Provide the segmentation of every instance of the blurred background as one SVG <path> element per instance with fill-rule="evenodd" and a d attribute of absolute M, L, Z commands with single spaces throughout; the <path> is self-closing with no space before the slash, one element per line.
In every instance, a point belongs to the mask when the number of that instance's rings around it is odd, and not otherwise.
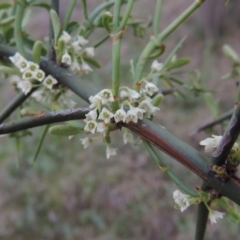
<path fill-rule="evenodd" d="M 12 139 L 5 137 L 0 139 L 0 239 L 14 239 L 19 240 L 42 239 L 70 240 L 79 239 L 110 240 L 114 239 L 139 240 L 162 240 L 166 239 L 185 240 L 194 238 L 196 206 L 191 206 L 183 213 L 175 209 L 171 193 L 178 188 L 160 170 L 141 145 L 132 146 L 123 144 L 121 133 L 112 133 L 118 137 L 113 137 L 113 145 L 118 148 L 118 154 L 107 160 L 104 147 L 101 141 L 97 141 L 90 147 L 84 150 L 81 144 L 79 135 L 70 140 L 66 137 L 61 138 L 48 135 L 36 163 L 33 167 L 29 164 L 32 158 L 42 129 L 32 129 L 33 137 L 25 138 L 20 145 L 20 150 L 17 154 L 16 142 Z M 232 0 L 226 7 L 225 0 L 206 0 L 202 7 L 198 10 L 165 41 L 166 51 L 158 60 L 163 61 L 171 50 L 182 37 L 187 36 L 186 41 L 178 53 L 178 57 L 191 57 L 191 62 L 184 70 L 198 69 L 202 72 L 201 79 L 205 88 L 209 88 L 218 100 L 219 114 L 226 112 L 232 108 L 236 95 L 236 79 L 225 81 L 220 80 L 221 76 L 230 71 L 231 63 L 222 53 L 222 45 L 228 42 L 240 55 L 240 17 L 239 12 L 240 2 Z M 202 98 L 190 93 L 188 99 L 183 100 L 177 96 L 170 95 L 165 98 L 155 122 L 159 124 L 194 147 L 203 152 L 199 145 L 199 141 L 207 137 L 205 133 L 193 134 L 198 127 L 213 119 Z M 129 61 L 137 57 L 152 34 L 151 27 L 143 38 L 137 38 L 133 36 L 131 29 L 127 29 L 123 39 L 122 49 L 121 53 L 122 57 L 121 76 L 123 84 L 129 84 L 130 74 Z M 96 58 L 103 67 L 84 77 L 100 88 L 110 85 L 111 73 L 111 42 L 107 41 L 96 52 Z M 206 239 L 217 239 L 221 240 L 231 238 L 237 239 L 240 233 L 238 224 L 231 222 L 227 216 L 214 225 L 208 225 Z M 35 8 L 32 19 L 25 29 L 37 39 L 44 39 L 48 34 L 49 19 L 47 13 L 43 9 Z M 194 1 L 184 0 L 178 1 L 163 1 L 162 15 L 159 28 L 163 29 Z M 167 161 L 172 170 L 194 188 L 201 185 L 201 180 L 195 175 L 159 151 L 160 156 Z M 132 16 L 147 22 L 149 16 L 153 15 L 155 7 L 155 1 L 137 0 L 133 10 Z M 1 86 L 0 94 L 1 98 L 0 105 L 2 107 L 15 96 L 14 90 L 8 82 L 0 82 Z M 83 19 L 79 0 L 72 18 L 79 21 Z M 89 46 L 104 34 L 99 29 L 90 39 Z M 89 10 L 93 10 L 100 1 L 88 0 Z M 61 1 L 61 15 L 63 15 L 68 1 Z M 18 154 L 20 159 L 19 168 L 16 163 Z M 78 106 L 87 106 L 80 102 Z M 218 128 L 215 133 L 221 134 Z"/>

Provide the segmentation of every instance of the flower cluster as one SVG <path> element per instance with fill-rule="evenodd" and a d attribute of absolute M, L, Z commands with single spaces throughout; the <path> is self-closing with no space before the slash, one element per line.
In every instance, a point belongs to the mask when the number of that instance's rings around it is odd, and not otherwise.
<path fill-rule="evenodd" d="M 189 195 L 185 194 L 178 190 L 175 190 L 173 193 L 173 198 L 176 203 L 175 207 L 181 210 L 181 212 L 182 212 L 188 208 L 191 204 L 197 204 L 201 202 L 204 202 L 209 211 L 209 216 L 211 224 L 216 223 L 217 223 L 217 220 L 223 218 L 223 216 L 226 214 L 212 209 L 211 209 L 207 203 L 206 199 L 202 199 L 200 195 L 200 197 L 193 197 Z"/>
<path fill-rule="evenodd" d="M 85 120 L 86 124 L 84 130 L 88 133 L 101 133 L 105 137 L 109 135 L 109 127 L 113 121 L 115 123 L 123 122 L 127 123 L 132 122 L 136 123 L 144 117 L 148 118 L 153 116 L 159 108 L 154 106 L 150 97 L 156 92 L 158 91 L 158 88 L 152 83 L 145 81 L 143 89 L 141 89 L 140 93 L 127 87 L 120 87 L 120 107 L 116 112 L 112 111 L 111 107 L 114 100 L 112 90 L 108 89 L 104 89 L 94 96 L 89 97 L 91 111 L 87 114 Z M 123 138 L 125 144 L 128 142 L 133 142 L 134 140 L 133 135 L 128 131 L 124 131 Z M 116 149 L 112 148 L 109 143 L 105 141 L 107 146 L 107 158 L 116 154 Z M 92 140 L 90 142 L 88 137 L 81 140 L 85 148 L 89 146 Z"/>
<path fill-rule="evenodd" d="M 95 55 L 93 47 L 89 47 L 85 48 L 84 47 L 88 42 L 88 40 L 87 40 L 81 36 L 78 36 L 74 39 L 66 32 L 64 30 L 62 34 L 58 40 L 58 45 L 62 45 L 63 42 L 63 49 L 61 50 L 63 53 L 61 57 L 61 63 L 63 63 L 70 67 L 68 68 L 75 73 L 83 73 L 88 74 L 92 69 L 84 60 L 84 58 L 91 58 Z"/>
<path fill-rule="evenodd" d="M 17 87 L 18 88 L 26 95 L 30 92 L 33 87 L 33 86 L 37 86 L 39 81 L 39 84 L 43 83 L 44 86 L 49 89 L 52 89 L 53 87 L 57 82 L 57 80 L 50 75 L 46 77 L 44 72 L 41 70 L 37 64 L 31 61 L 28 61 L 22 56 L 17 52 L 14 56 L 10 57 L 9 58 L 14 65 L 20 70 L 21 74 L 21 78 L 15 78 L 15 83 Z"/>

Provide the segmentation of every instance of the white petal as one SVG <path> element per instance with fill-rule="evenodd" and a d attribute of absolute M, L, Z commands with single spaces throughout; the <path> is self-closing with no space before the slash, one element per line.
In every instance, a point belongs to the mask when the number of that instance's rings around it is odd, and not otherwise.
<path fill-rule="evenodd" d="M 101 112 L 98 118 L 98 119 L 102 120 L 106 123 L 109 123 L 111 118 L 114 116 L 113 113 L 112 113 L 107 109 L 104 107 Z"/>
<path fill-rule="evenodd" d="M 96 120 L 98 115 L 97 112 L 97 108 L 94 109 L 84 116 L 86 116 L 86 121 L 93 120 L 95 121 Z"/>
<path fill-rule="evenodd" d="M 90 57 L 94 57 L 95 53 L 94 52 L 94 48 L 92 47 L 87 47 L 89 48 L 85 48 L 84 54 L 85 53 L 87 57 L 92 58 Z"/>
<path fill-rule="evenodd" d="M 211 224 L 216 223 L 217 223 L 218 218 L 219 219 L 222 219 L 225 214 L 226 213 L 224 213 L 217 211 L 211 210 L 209 214 L 209 219 L 210 217 Z"/>
<path fill-rule="evenodd" d="M 82 142 L 82 143 L 84 147 L 84 150 L 86 148 L 91 144 L 92 140 L 93 139 L 87 137 L 79 140 Z"/>
<path fill-rule="evenodd" d="M 59 39 L 59 40 L 64 42 L 65 43 L 69 43 L 71 40 L 71 36 L 65 31 L 64 30 L 62 34 Z"/>
<path fill-rule="evenodd" d="M 71 57 L 67 52 L 63 54 L 61 60 L 61 62 L 67 64 L 67 65 L 71 65 L 72 63 Z"/>
<path fill-rule="evenodd" d="M 117 149 L 110 147 L 112 146 L 107 145 L 106 152 L 107 158 L 108 160 L 111 155 L 116 155 L 116 151 Z"/>
<path fill-rule="evenodd" d="M 147 93 L 151 96 L 156 92 L 158 91 L 158 90 L 157 86 L 152 83 L 149 82 L 145 85 L 145 89 Z"/>
<path fill-rule="evenodd" d="M 57 80 L 50 75 L 49 75 L 44 79 L 43 83 L 48 89 L 52 89 L 53 85 L 55 85 L 57 82 Z"/>
<path fill-rule="evenodd" d="M 85 126 L 84 131 L 93 133 L 94 134 L 96 130 L 97 126 L 98 125 L 96 121 L 94 121 L 90 120 L 92 121 L 87 121 Z"/>
<path fill-rule="evenodd" d="M 115 114 L 114 117 L 116 123 L 120 122 L 121 121 L 125 122 L 127 116 L 126 112 L 122 109 L 118 109 Z"/>
<path fill-rule="evenodd" d="M 154 60 L 151 66 L 152 71 L 159 72 L 162 70 L 163 66 L 163 64 L 158 62 L 157 60 Z"/>

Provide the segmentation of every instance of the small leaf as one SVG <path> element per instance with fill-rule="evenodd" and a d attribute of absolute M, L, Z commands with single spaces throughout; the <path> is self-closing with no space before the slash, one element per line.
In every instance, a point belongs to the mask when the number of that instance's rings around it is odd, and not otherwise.
<path fill-rule="evenodd" d="M 0 3 L 0 10 L 3 9 L 9 8 L 13 6 L 11 3 L 10 3 L 2 2 L 4 3 Z"/>
<path fill-rule="evenodd" d="M 36 161 L 42 146 L 44 140 L 48 131 L 49 127 L 49 125 L 45 125 L 40 138 L 35 152 L 34 157 L 32 161 L 32 163 L 33 165 Z"/>
<path fill-rule="evenodd" d="M 80 26 L 78 22 L 73 21 L 73 22 L 68 23 L 66 30 L 69 34 L 73 33 L 73 32 L 78 30 Z"/>
<path fill-rule="evenodd" d="M 218 117 L 218 104 L 214 97 L 213 96 L 210 92 L 206 92 L 208 93 L 204 93 L 204 98 L 205 102 L 207 105 L 207 106 L 209 109 L 214 119 Z"/>
<path fill-rule="evenodd" d="M 162 101 L 164 97 L 163 94 L 159 93 L 155 96 L 154 96 L 152 100 L 151 101 L 152 105 L 157 107 L 158 106 L 159 106 Z"/>
<path fill-rule="evenodd" d="M 178 59 L 173 62 L 169 62 L 165 68 L 166 71 L 170 71 L 169 70 L 181 67 L 189 63 L 190 61 L 190 59 L 188 58 L 180 58 Z"/>
<path fill-rule="evenodd" d="M 49 4 L 45 3 L 32 3 L 31 6 L 44 8 L 45 9 L 48 11 L 50 11 L 51 8 Z"/>
<path fill-rule="evenodd" d="M 232 47 L 226 44 L 225 44 L 222 49 L 224 54 L 235 62 L 240 63 L 240 60 L 238 54 L 234 51 Z"/>
<path fill-rule="evenodd" d="M 14 22 L 15 18 L 15 16 L 10 16 L 12 17 L 5 18 L 5 19 L 0 21 L 0 25 L 1 27 L 5 27 L 12 24 Z"/>
<path fill-rule="evenodd" d="M 19 72 L 19 70 L 18 69 L 6 66 L 0 66 L 0 72 L 2 73 L 14 75 L 12 74 L 18 74 Z"/>
<path fill-rule="evenodd" d="M 49 133 L 53 135 L 66 136 L 77 135 L 75 134 L 83 133 L 84 131 L 84 126 L 79 127 L 70 125 L 63 124 L 65 125 L 57 125 L 50 127 L 49 132 Z"/>
<path fill-rule="evenodd" d="M 54 39 L 55 43 L 56 43 L 60 33 L 61 27 L 59 18 L 57 13 L 52 8 L 50 11 L 50 15 L 53 28 L 54 34 Z"/>
<path fill-rule="evenodd" d="M 41 41 L 36 41 L 33 46 L 32 53 L 34 62 L 39 63 L 40 61 L 41 54 L 43 46 L 43 45 Z"/>
<path fill-rule="evenodd" d="M 111 32 L 112 28 L 112 23 L 113 15 L 109 12 L 105 12 L 101 17 L 101 22 L 103 27 L 109 32 Z"/>
<path fill-rule="evenodd" d="M 24 43 L 29 49 L 33 49 L 35 42 L 33 39 L 28 38 L 28 35 L 24 33 L 23 36 Z M 41 51 L 41 55 L 46 56 L 47 52 L 45 48 L 42 46 Z"/>
<path fill-rule="evenodd" d="M 101 68 L 101 66 L 95 59 L 84 57 L 84 61 L 85 61 L 89 64 L 97 68 Z"/>

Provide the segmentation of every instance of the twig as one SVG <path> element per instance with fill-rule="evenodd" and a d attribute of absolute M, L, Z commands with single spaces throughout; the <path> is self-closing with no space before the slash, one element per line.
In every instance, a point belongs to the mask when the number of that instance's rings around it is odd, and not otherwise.
<path fill-rule="evenodd" d="M 85 119 L 85 115 L 91 110 L 88 108 L 78 108 L 74 109 L 70 109 L 62 110 L 54 112 L 50 112 L 44 113 L 46 112 L 41 112 L 36 116 L 23 118 L 15 121 L 13 121 L 3 124 L 0 125 L 0 135 L 4 134 L 8 134 L 14 132 L 23 130 L 36 127 L 43 126 L 43 125 L 66 121 L 73 120 Z"/>
<path fill-rule="evenodd" d="M 218 124 L 219 124 L 226 120 L 230 119 L 234 111 L 235 110 L 232 110 L 224 114 L 215 120 L 205 124 L 197 129 L 194 133 L 194 134 L 196 133 L 200 133 L 198 132 L 203 131 L 209 128 L 211 128 Z"/>

